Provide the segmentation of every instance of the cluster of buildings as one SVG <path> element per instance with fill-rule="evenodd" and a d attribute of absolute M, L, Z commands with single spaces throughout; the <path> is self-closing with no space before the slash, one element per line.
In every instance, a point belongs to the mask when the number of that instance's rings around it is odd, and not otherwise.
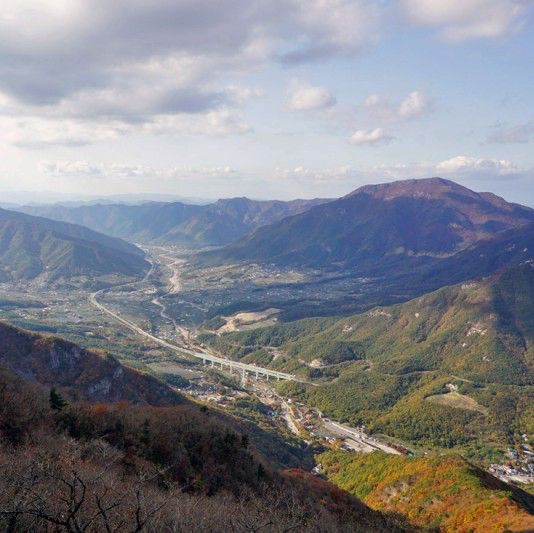
<path fill-rule="evenodd" d="M 522 445 L 520 451 L 511 449 L 507 451 L 507 455 L 508 461 L 502 464 L 491 464 L 487 471 L 503 481 L 524 484 L 530 484 L 534 483 L 534 453 L 528 445 Z"/>

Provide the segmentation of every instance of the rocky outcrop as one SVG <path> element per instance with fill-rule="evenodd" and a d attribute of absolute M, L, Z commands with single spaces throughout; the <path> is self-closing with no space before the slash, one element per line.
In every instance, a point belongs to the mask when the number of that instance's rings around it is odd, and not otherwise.
<path fill-rule="evenodd" d="M 56 337 L 37 335 L 0 322 L 0 365 L 8 368 L 25 379 L 47 386 L 60 387 L 70 398 L 100 402 L 113 402 L 124 400 L 134 403 L 157 405 L 173 405 L 185 402 L 183 397 L 155 378 L 122 365 L 117 359 L 105 353 L 82 349 L 78 345 Z"/>

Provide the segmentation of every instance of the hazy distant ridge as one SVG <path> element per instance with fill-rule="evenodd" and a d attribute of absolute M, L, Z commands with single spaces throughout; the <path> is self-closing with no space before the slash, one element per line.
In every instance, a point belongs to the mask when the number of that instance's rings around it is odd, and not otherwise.
<path fill-rule="evenodd" d="M 75 207 L 65 206 L 28 206 L 17 208 L 22 212 L 86 226 L 95 230 L 131 241 L 154 244 L 174 244 L 193 247 L 225 245 L 264 225 L 278 221 L 287 216 L 300 213 L 327 200 L 260 201 L 243 198 L 221 199 L 209 205 L 195 205 L 178 202 L 165 203 L 159 202 L 150 202 L 139 205 L 109 204 L 88 205 Z"/>

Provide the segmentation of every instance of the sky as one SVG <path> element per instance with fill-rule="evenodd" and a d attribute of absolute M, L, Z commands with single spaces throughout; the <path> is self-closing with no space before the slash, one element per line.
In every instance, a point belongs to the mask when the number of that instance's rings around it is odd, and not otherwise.
<path fill-rule="evenodd" d="M 341 196 L 364 184 L 436 176 L 452 179 L 478 191 L 493 191 L 512 201 L 534 205 L 534 0 L 2 0 L 0 11 L 0 202 L 31 196 L 32 200 L 93 197 L 121 194 L 209 198 L 240 196 L 281 199 Z"/>

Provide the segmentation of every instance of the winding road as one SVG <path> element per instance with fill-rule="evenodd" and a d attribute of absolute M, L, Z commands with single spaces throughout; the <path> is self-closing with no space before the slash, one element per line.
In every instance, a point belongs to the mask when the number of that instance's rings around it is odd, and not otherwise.
<path fill-rule="evenodd" d="M 236 370 L 241 372 L 244 378 L 247 374 L 251 374 L 257 378 L 261 376 L 269 379 L 271 377 L 278 380 L 296 380 L 294 375 L 223 358 L 213 355 L 209 351 L 196 347 L 175 345 L 144 330 L 129 320 L 124 318 L 98 301 L 98 297 L 110 290 L 128 285 L 133 285 L 135 282 L 109 288 L 101 289 L 89 295 L 89 302 L 100 311 L 117 321 L 130 330 L 139 335 L 154 342 L 163 347 L 180 354 L 185 354 L 202 360 L 204 364 L 211 363 L 211 366 L 220 365 L 221 369 L 227 367 L 231 371 Z M 142 281 L 147 281 L 154 268 L 154 262 L 147 254 L 147 258 L 151 264 L 151 269 Z M 163 308 L 162 304 L 158 304 Z"/>

